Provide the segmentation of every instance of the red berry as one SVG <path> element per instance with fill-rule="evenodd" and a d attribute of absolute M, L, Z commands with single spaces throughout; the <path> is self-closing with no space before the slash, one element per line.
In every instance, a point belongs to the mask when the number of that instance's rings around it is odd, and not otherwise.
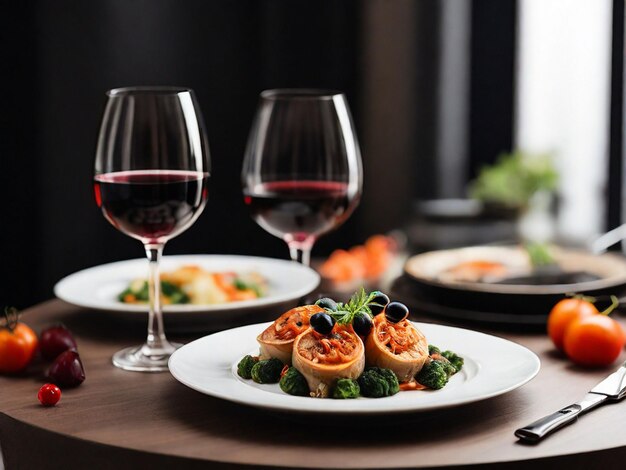
<path fill-rule="evenodd" d="M 77 344 L 70 331 L 64 325 L 55 325 L 41 332 L 40 337 L 39 345 L 42 356 L 46 359 L 53 360 L 61 353 L 69 349 L 77 349 Z"/>
<path fill-rule="evenodd" d="M 59 401 L 61 397 L 61 390 L 55 384 L 47 383 L 41 387 L 38 393 L 38 398 L 41 404 L 45 406 L 52 406 L 56 405 Z"/>
<path fill-rule="evenodd" d="M 85 374 L 83 366 L 77 351 L 73 350 L 67 350 L 59 355 L 50 366 L 47 374 L 48 378 L 63 387 L 74 387 L 80 385 L 85 379 Z"/>

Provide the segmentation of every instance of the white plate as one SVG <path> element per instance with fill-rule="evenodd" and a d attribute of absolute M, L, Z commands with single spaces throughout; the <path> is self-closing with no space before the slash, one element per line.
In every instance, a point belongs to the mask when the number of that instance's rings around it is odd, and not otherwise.
<path fill-rule="evenodd" d="M 230 318 L 243 312 L 293 303 L 314 290 L 320 282 L 320 276 L 313 270 L 296 262 L 257 257 L 228 255 L 179 255 L 162 257 L 161 272 L 170 271 L 187 264 L 195 264 L 209 271 L 258 272 L 268 280 L 268 290 L 267 295 L 259 299 L 211 305 L 164 305 L 164 314 L 166 321 L 178 318 L 194 318 L 184 314 L 209 313 L 214 317 L 228 314 Z M 143 319 L 143 315 L 148 311 L 147 305 L 132 305 L 117 301 L 117 295 L 124 290 L 133 279 L 147 277 L 148 266 L 146 259 L 133 259 L 93 267 L 70 275 L 58 282 L 54 288 L 55 295 L 65 301 L 78 306 L 118 313 L 127 318 L 131 315 Z"/>
<path fill-rule="evenodd" d="M 364 398 L 349 400 L 320 399 L 291 396 L 282 392 L 277 384 L 259 385 L 250 380 L 241 379 L 236 372 L 236 365 L 243 356 L 259 350 L 255 337 L 271 323 L 265 323 L 240 327 L 203 337 L 184 346 L 173 354 L 169 362 L 169 370 L 175 378 L 186 386 L 205 394 L 242 404 L 277 410 L 322 413 L 349 413 L 366 414 L 423 411 L 454 406 L 490 398 L 518 388 L 533 378 L 539 372 L 540 362 L 537 356 L 525 347 L 497 337 L 469 330 L 432 324 L 416 323 L 417 327 L 426 335 L 430 344 L 455 351 L 465 359 L 464 369 L 451 378 L 450 382 L 440 391 L 412 391 L 402 392 L 390 397 L 374 399 Z"/>

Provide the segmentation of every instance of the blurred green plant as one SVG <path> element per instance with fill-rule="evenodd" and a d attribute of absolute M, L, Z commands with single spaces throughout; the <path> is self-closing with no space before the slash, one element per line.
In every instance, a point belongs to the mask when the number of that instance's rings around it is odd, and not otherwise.
<path fill-rule="evenodd" d="M 551 156 L 547 154 L 529 154 L 519 150 L 509 154 L 500 154 L 495 164 L 483 167 L 474 181 L 470 183 L 469 193 L 471 197 L 488 203 L 494 203 L 521 209 L 527 208 L 531 199 L 536 192 L 543 191 L 553 192 L 556 188 L 558 181 L 558 173 L 553 164 Z"/>
<path fill-rule="evenodd" d="M 547 266 L 552 265 L 556 263 L 555 259 L 551 252 L 550 246 L 544 243 L 530 242 L 524 243 L 524 248 L 528 254 L 531 264 L 535 268 L 542 266 Z"/>

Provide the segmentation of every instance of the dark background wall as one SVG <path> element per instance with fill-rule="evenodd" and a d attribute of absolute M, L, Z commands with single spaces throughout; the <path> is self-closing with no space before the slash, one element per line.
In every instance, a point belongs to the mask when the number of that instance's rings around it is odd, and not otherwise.
<path fill-rule="evenodd" d="M 440 13 L 441 1 L 319 1 L 142 0 L 36 1 L 0 7 L 1 50 L 5 84 L 0 111 L 1 198 L 9 203 L 5 210 L 0 251 L 1 275 L 0 305 L 13 304 L 22 308 L 51 296 L 53 283 L 71 272 L 101 263 L 143 256 L 142 246 L 113 229 L 100 214 L 93 201 L 91 177 L 96 138 L 107 88 L 130 85 L 183 85 L 195 88 L 207 125 L 213 165 L 210 200 L 203 215 L 189 231 L 167 244 L 166 253 L 237 253 L 287 258 L 286 247 L 254 224 L 242 202 L 239 175 L 245 145 L 259 92 L 270 87 L 327 87 L 346 91 L 363 149 L 366 183 L 362 206 L 343 227 L 318 242 L 313 255 L 326 255 L 332 248 L 361 242 L 370 234 L 404 226 L 410 220 L 412 200 L 436 196 L 435 178 L 437 151 L 436 127 L 438 108 Z M 476 0 L 468 11 L 472 34 L 467 35 L 471 63 L 465 120 L 468 127 L 467 155 L 457 163 L 471 174 L 483 163 L 492 161 L 499 152 L 510 149 L 512 128 L 515 1 Z M 378 201 L 392 200 L 400 208 L 384 218 Z M 376 184 L 379 179 L 399 184 Z M 401 32 L 394 26 L 403 18 Z"/>

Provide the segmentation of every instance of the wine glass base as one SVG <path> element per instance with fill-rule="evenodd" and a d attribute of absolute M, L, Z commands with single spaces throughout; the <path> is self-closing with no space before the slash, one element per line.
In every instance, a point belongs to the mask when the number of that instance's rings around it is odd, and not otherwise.
<path fill-rule="evenodd" d="M 121 350 L 115 353 L 112 358 L 113 365 L 119 368 L 130 371 L 147 372 L 161 372 L 168 371 L 168 361 L 172 353 L 183 345 L 176 343 L 168 343 L 173 348 L 161 351 L 159 354 L 154 354 L 148 355 L 144 353 L 146 345 L 130 347 Z"/>

